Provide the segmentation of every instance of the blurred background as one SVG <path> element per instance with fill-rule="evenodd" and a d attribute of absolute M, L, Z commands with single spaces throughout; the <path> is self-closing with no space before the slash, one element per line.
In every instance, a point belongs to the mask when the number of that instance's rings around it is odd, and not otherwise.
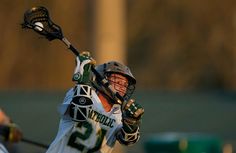
<path fill-rule="evenodd" d="M 172 138 L 180 145 L 179 139 L 185 138 L 190 141 L 197 139 L 193 136 L 199 135 L 205 140 L 205 136 L 212 138 L 224 153 L 230 153 L 235 152 L 236 144 L 236 125 L 235 121 L 236 113 L 236 13 L 236 1 L 228 0 L 223 2 L 219 0 L 200 1 L 176 0 L 150 0 L 146 1 L 138 0 L 99 0 L 95 1 L 89 0 L 72 0 L 68 1 L 58 0 L 36 0 L 32 1 L 20 0 L 0 0 L 0 71 L 0 105 L 5 111 L 21 128 L 25 137 L 48 145 L 56 135 L 59 118 L 57 107 L 63 100 L 65 92 L 75 84 L 71 80 L 75 64 L 74 56 L 61 41 L 55 40 L 50 42 L 34 32 L 22 29 L 23 15 L 26 10 L 34 6 L 45 6 L 49 11 L 51 19 L 62 28 L 64 35 L 74 46 L 80 50 L 90 51 L 98 64 L 112 60 L 117 60 L 129 66 L 137 79 L 137 83 L 135 96 L 138 102 L 144 106 L 145 112 L 141 129 L 141 140 L 133 147 L 118 147 L 125 153 L 149 153 L 150 141 L 158 144 L 159 140 L 153 140 L 151 136 L 159 138 L 166 134 L 173 134 Z M 38 153 L 45 152 L 45 149 L 36 147 L 23 142 L 16 145 L 18 152 L 25 152 Z"/>

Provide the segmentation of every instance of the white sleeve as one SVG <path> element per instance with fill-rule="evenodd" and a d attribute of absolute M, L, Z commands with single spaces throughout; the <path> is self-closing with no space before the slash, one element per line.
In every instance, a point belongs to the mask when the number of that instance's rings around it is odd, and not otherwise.
<path fill-rule="evenodd" d="M 0 143 L 0 153 L 8 153 L 7 149 Z"/>

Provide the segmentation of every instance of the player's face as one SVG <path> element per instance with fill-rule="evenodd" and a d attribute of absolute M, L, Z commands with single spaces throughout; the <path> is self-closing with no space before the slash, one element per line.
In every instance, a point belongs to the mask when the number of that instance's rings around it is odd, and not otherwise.
<path fill-rule="evenodd" d="M 122 96 L 124 96 L 126 93 L 128 85 L 128 79 L 125 77 L 119 74 L 111 74 L 108 78 L 108 79 L 110 83 L 116 91 L 117 92 Z"/>

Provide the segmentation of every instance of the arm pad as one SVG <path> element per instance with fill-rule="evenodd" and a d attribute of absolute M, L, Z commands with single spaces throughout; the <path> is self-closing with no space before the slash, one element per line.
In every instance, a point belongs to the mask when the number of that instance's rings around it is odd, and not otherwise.
<path fill-rule="evenodd" d="M 138 126 L 137 130 L 132 133 L 129 133 L 125 132 L 125 131 L 122 127 L 119 132 L 118 130 L 117 136 L 116 134 L 117 139 L 121 145 L 122 144 L 128 146 L 132 145 L 138 141 L 140 137 L 139 128 Z"/>
<path fill-rule="evenodd" d="M 89 109 L 92 105 L 93 104 L 92 99 L 92 88 L 90 86 L 86 85 L 77 85 L 75 89 L 75 91 L 71 103 L 70 101 L 69 110 L 69 114 L 73 121 L 74 121 L 78 122 L 87 120 L 88 113 Z"/>

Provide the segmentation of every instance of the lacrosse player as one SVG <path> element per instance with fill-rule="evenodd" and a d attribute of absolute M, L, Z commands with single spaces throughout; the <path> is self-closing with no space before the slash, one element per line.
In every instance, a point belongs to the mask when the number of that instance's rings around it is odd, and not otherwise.
<path fill-rule="evenodd" d="M 76 85 L 66 93 L 63 104 L 60 105 L 59 110 L 61 117 L 58 133 L 55 139 L 51 144 L 46 153 L 111 153 L 116 141 L 118 141 L 122 144 L 128 146 L 134 144 L 139 140 L 140 136 L 139 130 L 142 116 L 145 110 L 133 99 L 130 99 L 133 92 L 134 92 L 136 81 L 128 67 L 114 61 L 102 64 L 97 66 L 96 69 L 101 75 L 107 79 L 109 83 L 119 95 L 123 97 L 124 101 L 122 105 L 118 104 L 104 86 L 103 87 L 95 77 L 91 75 L 91 66 L 94 66 L 95 62 L 88 52 L 83 52 L 76 59 L 77 63 L 73 77 L 73 81 L 76 81 Z"/>
<path fill-rule="evenodd" d="M 4 145 L 4 144 L 9 143 L 15 143 L 20 141 L 22 137 L 22 133 L 18 127 L 13 123 L 11 121 L 9 117 L 0 109 L 0 153 L 9 153 Z M 12 148 L 7 148 L 10 149 Z"/>

